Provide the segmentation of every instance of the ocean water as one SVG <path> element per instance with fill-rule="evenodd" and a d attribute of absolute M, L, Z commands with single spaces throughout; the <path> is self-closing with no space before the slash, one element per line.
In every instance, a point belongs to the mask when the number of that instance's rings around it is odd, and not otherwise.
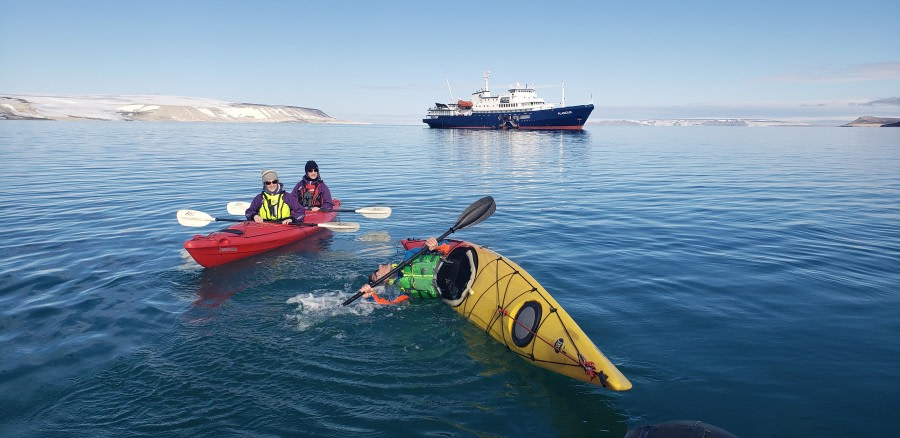
<path fill-rule="evenodd" d="M 0 224 L 0 437 L 88 436 L 623 436 L 628 428 L 671 420 L 701 420 L 743 436 L 900 436 L 900 173 L 900 129 L 695 127 L 675 128 L 588 127 L 584 132 L 446 131 L 414 126 L 358 126 L 0 121 Z M 519 359 L 439 302 L 380 307 L 363 302 L 341 307 L 376 265 L 398 257 L 398 239 L 441 234 L 471 202 L 486 194 L 495 197 L 498 209 L 491 219 L 452 236 L 483 244 L 514 260 L 541 282 L 635 386 L 628 392 L 614 393 L 545 371 Z M 204 270 L 181 248 L 184 240 L 219 228 L 182 228 L 174 211 L 188 207 L 225 218 L 227 201 L 249 201 L 259 189 L 260 170 L 273 167 L 290 185 L 300 178 L 306 160 L 315 159 L 333 193 L 348 207 L 387 205 L 395 210 L 387 221 L 342 214 L 339 219 L 362 224 L 357 233 L 324 233 L 272 253 Z"/>

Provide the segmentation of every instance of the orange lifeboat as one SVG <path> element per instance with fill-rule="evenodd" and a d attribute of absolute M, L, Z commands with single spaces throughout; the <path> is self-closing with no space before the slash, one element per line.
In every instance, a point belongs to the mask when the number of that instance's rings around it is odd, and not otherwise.
<path fill-rule="evenodd" d="M 465 101 L 460 99 L 457 103 L 458 108 L 463 109 L 472 108 L 473 106 L 473 102 L 471 101 Z"/>

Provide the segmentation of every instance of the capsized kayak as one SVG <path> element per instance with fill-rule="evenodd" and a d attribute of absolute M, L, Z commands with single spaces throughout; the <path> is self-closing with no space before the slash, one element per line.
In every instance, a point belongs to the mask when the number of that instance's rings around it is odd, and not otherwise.
<path fill-rule="evenodd" d="M 246 221 L 237 223 L 226 228 L 206 235 L 196 235 L 184 243 L 184 247 L 193 258 L 201 265 L 208 268 L 217 266 L 237 260 L 259 254 L 307 238 L 325 229 L 313 226 L 284 225 L 276 223 Z M 338 216 L 336 212 L 308 212 L 304 219 L 304 223 L 317 223 L 332 222 Z M 334 199 L 334 210 L 340 207 L 340 200 Z"/>
<path fill-rule="evenodd" d="M 579 380 L 616 391 L 626 391 L 633 385 L 606 357 L 551 295 L 532 277 L 515 263 L 493 251 L 468 242 L 451 240 L 451 252 L 445 258 L 450 265 L 439 268 L 437 283 L 443 300 L 474 325 L 484 330 L 511 351 L 535 365 Z M 405 249 L 422 247 L 424 240 L 401 240 Z"/>

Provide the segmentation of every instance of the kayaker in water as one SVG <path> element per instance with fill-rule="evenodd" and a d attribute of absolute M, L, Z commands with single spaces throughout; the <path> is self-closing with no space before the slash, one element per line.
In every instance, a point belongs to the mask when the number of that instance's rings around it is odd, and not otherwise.
<path fill-rule="evenodd" d="M 285 224 L 302 222 L 305 215 L 305 209 L 294 195 L 287 193 L 283 190 L 283 185 L 279 182 L 277 173 L 273 170 L 264 170 L 262 174 L 263 190 L 253 200 L 250 206 L 245 212 L 245 217 L 258 223 L 265 221 L 280 221 Z"/>
<path fill-rule="evenodd" d="M 319 167 L 315 161 L 311 160 L 305 164 L 305 175 L 292 190 L 291 194 L 295 196 L 303 206 L 313 211 L 324 210 L 331 210 L 333 207 L 332 197 L 329 189 L 320 176 L 319 171 Z"/>
<path fill-rule="evenodd" d="M 450 251 L 450 245 L 446 243 L 439 245 L 435 237 L 429 237 L 425 242 L 428 251 L 420 256 L 410 265 L 403 268 L 395 277 L 387 280 L 388 287 L 379 286 L 374 288 L 368 283 L 362 286 L 359 290 L 364 298 L 372 297 L 377 304 L 396 304 L 407 300 L 412 297 L 421 298 L 441 298 L 443 294 L 437 286 L 438 273 L 443 269 L 456 267 L 454 262 L 449 262 L 444 258 Z M 369 280 L 373 282 L 387 274 L 398 265 L 382 264 L 370 276 Z M 416 253 L 419 249 L 410 249 L 404 256 L 404 260 Z M 456 289 L 450 285 L 446 285 L 448 290 Z M 379 293 L 386 296 L 382 297 Z"/>

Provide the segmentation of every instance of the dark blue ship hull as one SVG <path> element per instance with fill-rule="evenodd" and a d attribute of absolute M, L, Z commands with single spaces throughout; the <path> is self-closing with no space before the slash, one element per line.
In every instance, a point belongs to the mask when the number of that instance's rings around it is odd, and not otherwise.
<path fill-rule="evenodd" d="M 428 116 L 422 121 L 432 128 L 504 129 L 557 130 L 581 130 L 594 108 L 593 104 L 557 108 L 548 110 L 496 112 L 482 113 L 474 112 L 470 115 L 442 115 Z"/>

